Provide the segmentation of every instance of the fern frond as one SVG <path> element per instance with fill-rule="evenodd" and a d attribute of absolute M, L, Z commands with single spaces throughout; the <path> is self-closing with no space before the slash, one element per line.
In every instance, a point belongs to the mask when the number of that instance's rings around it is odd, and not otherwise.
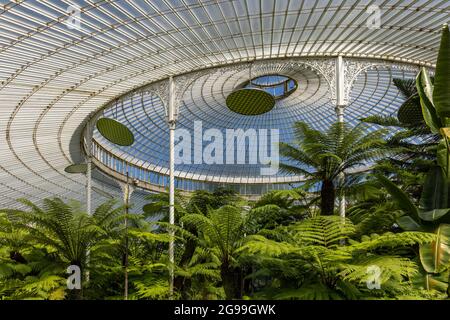
<path fill-rule="evenodd" d="M 319 217 L 313 218 L 295 224 L 292 228 L 296 233 L 295 237 L 297 240 L 306 244 L 312 244 L 321 245 L 326 247 L 339 245 L 341 241 L 346 239 L 355 232 L 355 227 L 350 220 L 342 221 L 341 217 L 333 216 L 323 216 Z"/>
<path fill-rule="evenodd" d="M 238 253 L 257 254 L 266 256 L 275 257 L 279 256 L 283 254 L 288 254 L 294 252 L 298 248 L 288 243 L 278 242 L 268 239 L 260 235 L 253 235 L 246 238 L 246 243 L 237 250 Z"/>
<path fill-rule="evenodd" d="M 350 246 L 351 250 L 359 250 L 372 251 L 381 248 L 394 248 L 410 246 L 418 244 L 424 244 L 429 243 L 435 240 L 436 235 L 431 233 L 417 232 L 413 232 L 391 233 L 389 232 L 381 235 L 373 234 L 369 236 L 363 236 L 360 243 L 355 242 Z"/>

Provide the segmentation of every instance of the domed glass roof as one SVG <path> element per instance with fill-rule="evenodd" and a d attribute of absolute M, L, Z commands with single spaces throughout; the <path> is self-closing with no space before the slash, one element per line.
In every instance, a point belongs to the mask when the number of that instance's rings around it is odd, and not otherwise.
<path fill-rule="evenodd" d="M 250 164 L 251 152 L 258 152 L 246 146 L 246 164 L 237 164 L 236 154 L 234 163 L 213 164 L 195 163 L 194 156 L 196 148 L 203 150 L 211 141 L 198 139 L 193 136 L 201 137 L 207 129 L 219 129 L 226 138 L 226 130 L 278 129 L 280 142 L 293 143 L 293 124 L 297 121 L 305 121 L 315 129 L 324 130 L 336 121 L 335 104 L 331 101 L 329 87 L 323 76 L 313 69 L 302 66 L 292 67 L 292 63 L 276 60 L 263 62 L 254 67 L 254 73 L 264 75 L 277 72 L 293 80 L 298 84 L 298 88 L 284 99 L 278 99 L 273 109 L 267 113 L 255 116 L 243 116 L 229 110 L 225 102 L 226 98 L 235 88 L 240 86 L 248 75 L 245 67 L 241 68 L 215 68 L 195 80 L 184 93 L 179 112 L 177 128 L 186 130 L 192 134 L 190 163 L 177 164 L 175 175 L 179 181 L 214 182 L 221 184 L 249 184 L 275 183 L 286 184 L 301 181 L 303 177 L 296 177 L 282 172 L 269 176 L 261 176 L 262 164 Z M 130 147 L 118 147 L 110 143 L 97 132 L 93 135 L 97 143 L 124 160 L 158 174 L 167 175 L 169 166 L 167 147 L 169 143 L 169 135 L 164 106 L 160 98 L 156 95 L 145 91 L 129 95 L 125 98 L 112 102 L 103 112 L 103 116 L 116 119 L 130 128 L 136 138 L 136 142 Z M 350 104 L 346 107 L 345 121 L 353 126 L 358 125 L 361 118 L 373 115 L 395 115 L 404 100 L 393 82 L 393 78 L 406 79 L 415 78 L 415 70 L 403 70 L 386 67 L 379 67 L 360 74 L 353 86 Z M 179 188 L 190 190 L 199 188 L 198 184 L 179 183 Z M 148 178 L 152 183 L 164 184 L 163 179 L 158 180 L 156 175 L 154 180 Z M 224 151 L 230 142 L 223 140 Z M 266 190 L 263 186 L 260 190 Z"/>
<path fill-rule="evenodd" d="M 436 60 L 441 26 L 449 21 L 450 1 L 439 0 L 362 1 L 358 0 L 330 1 L 289 0 L 185 1 L 166 0 L 92 1 L 29 0 L 25 1 L 0 0 L 0 203 L 3 208 L 17 206 L 16 199 L 22 197 L 35 201 L 54 196 L 85 201 L 85 179 L 81 176 L 68 174 L 63 170 L 70 164 L 83 162 L 82 135 L 88 118 L 102 107 L 124 94 L 149 83 L 206 68 L 215 69 L 250 61 L 269 61 L 275 59 L 334 57 L 373 59 L 433 68 Z M 225 98 L 236 86 L 248 80 L 248 72 L 209 73 L 196 80 L 183 95 L 178 128 L 191 128 L 194 120 L 202 120 L 205 128 L 249 127 L 264 128 L 274 125 L 280 129 L 282 139 L 290 141 L 292 121 L 303 120 L 320 129 L 326 128 L 336 119 L 334 108 L 321 76 L 310 70 L 284 68 L 282 64 L 267 63 L 253 76 L 275 74 L 289 76 L 298 81 L 298 89 L 284 99 L 278 100 L 274 109 L 268 113 L 254 117 L 241 117 L 228 110 L 224 104 Z M 113 148 L 96 135 L 96 140 L 128 161 L 139 162 L 154 171 L 157 165 L 161 176 L 151 177 L 164 182 L 168 151 L 168 131 L 161 103 L 155 94 L 121 102 L 116 115 L 111 108 L 104 111 L 129 126 L 136 138 L 136 144 L 130 148 Z M 413 71 L 380 67 L 360 74 L 353 87 L 350 103 L 345 112 L 345 120 L 354 124 L 362 115 L 395 113 L 402 101 L 391 80 L 395 77 L 408 78 L 416 76 Z M 193 164 L 177 166 L 176 170 L 187 174 L 200 174 L 223 178 L 257 178 L 257 168 L 211 166 L 207 168 Z M 121 191 L 116 184 L 103 176 L 96 176 L 94 202 L 103 202 L 107 193 L 119 197 Z M 374 28 L 370 9 L 379 5 L 380 25 Z M 179 185 L 188 189 L 201 186 L 183 186 L 182 178 L 177 178 Z M 277 179 L 286 178 L 280 174 Z"/>
<path fill-rule="evenodd" d="M 244 88 L 258 88 L 263 90 L 272 95 L 276 99 L 281 99 L 285 97 L 293 92 L 297 89 L 297 82 L 293 79 L 289 77 L 283 75 L 275 74 L 271 74 L 267 75 L 262 75 L 250 80 L 243 85 Z"/>

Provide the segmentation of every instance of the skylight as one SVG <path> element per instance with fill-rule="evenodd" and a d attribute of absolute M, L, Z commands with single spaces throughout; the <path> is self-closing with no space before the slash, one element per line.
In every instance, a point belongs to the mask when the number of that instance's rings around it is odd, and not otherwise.
<path fill-rule="evenodd" d="M 243 85 L 244 88 L 258 88 L 263 90 L 272 95 L 276 99 L 280 99 L 284 98 L 288 96 L 296 90 L 298 86 L 296 81 L 289 77 L 281 75 L 271 74 L 273 75 L 265 75 L 257 77 L 248 82 Z"/>

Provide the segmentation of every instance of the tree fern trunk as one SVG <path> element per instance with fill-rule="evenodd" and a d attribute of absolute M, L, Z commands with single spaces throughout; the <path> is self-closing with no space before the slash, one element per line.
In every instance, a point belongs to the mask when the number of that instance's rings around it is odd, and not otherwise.
<path fill-rule="evenodd" d="M 230 267 L 227 263 L 223 263 L 221 267 L 221 275 L 222 283 L 225 293 L 227 300 L 238 299 L 242 299 L 242 281 L 241 272 L 239 268 L 234 268 Z"/>
<path fill-rule="evenodd" d="M 335 197 L 336 197 L 335 192 L 333 181 L 325 179 L 322 183 L 321 194 L 321 214 L 324 215 L 333 215 L 334 213 Z"/>
<path fill-rule="evenodd" d="M 10 254 L 10 259 L 18 263 L 25 264 L 27 263 L 27 260 L 23 257 L 21 253 L 17 251 L 11 251 Z"/>
<path fill-rule="evenodd" d="M 175 291 L 180 292 L 183 299 L 188 299 L 187 292 L 190 290 L 192 282 L 184 276 L 176 276 L 174 280 L 174 287 Z M 194 254 L 195 250 L 197 246 L 197 241 L 190 239 L 186 243 L 185 252 L 184 250 L 182 257 L 180 261 L 180 266 L 184 267 L 188 266 Z M 196 237 L 197 235 L 196 230 L 191 231 Z"/>

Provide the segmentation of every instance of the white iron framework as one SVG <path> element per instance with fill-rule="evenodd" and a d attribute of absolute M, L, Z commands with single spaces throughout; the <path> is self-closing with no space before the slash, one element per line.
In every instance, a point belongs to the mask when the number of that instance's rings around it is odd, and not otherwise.
<path fill-rule="evenodd" d="M 221 78 L 209 72 L 187 86 L 181 85 L 181 75 L 190 75 L 205 68 L 234 67 L 245 62 L 253 61 L 267 71 L 274 66 L 270 60 L 328 60 L 319 75 L 302 69 L 297 74 L 310 88 L 303 87 L 305 101 L 293 104 L 294 94 L 281 103 L 287 112 L 272 114 L 281 126 L 289 127 L 288 117 L 310 121 L 321 127 L 335 119 L 333 98 L 326 94 L 322 81 L 334 73 L 336 57 L 342 56 L 350 79 L 359 74 L 356 80 L 349 80 L 343 92 L 351 97 L 345 109 L 345 121 L 354 121 L 363 113 L 389 114 L 401 102 L 389 82 L 394 76 L 411 77 L 418 66 L 434 67 L 442 24 L 448 22 L 450 2 L 445 0 L 345 1 L 274 1 L 239 0 L 235 1 L 182 1 L 160 0 L 101 1 L 35 0 L 18 1 L 0 0 L 0 203 L 2 207 L 18 206 L 16 199 L 24 197 L 37 202 L 46 197 L 57 197 L 86 201 L 86 177 L 64 173 L 66 165 L 84 161 L 80 140 L 89 116 L 109 102 L 148 83 L 164 83 L 169 74 L 173 76 L 177 90 L 185 91 L 185 95 L 176 95 L 182 101 L 177 127 L 182 127 L 189 119 L 184 115 L 195 112 L 207 121 L 238 122 L 243 120 L 218 116 L 218 103 L 213 103 L 212 96 L 219 95 L 241 79 L 238 71 L 226 73 Z M 257 177 L 237 169 L 237 177 L 192 169 L 183 171 L 178 180 L 175 170 L 175 183 L 186 184 L 186 189 L 190 190 L 188 181 L 217 178 L 220 184 L 241 183 L 247 194 L 252 194 L 251 185 L 257 183 Z M 92 181 L 92 208 L 105 200 L 105 194 L 120 196 L 120 188 L 96 175 Z M 121 159 L 130 164 L 136 161 L 162 176 L 168 176 L 168 159 L 162 156 L 160 163 L 145 164 L 144 160 L 118 149 L 113 151 Z M 367 27 L 367 8 L 379 4 L 381 15 L 380 29 Z M 67 24 L 74 7 L 79 7 L 80 26 Z M 381 63 L 390 65 L 411 66 L 411 70 L 382 67 Z M 167 125 L 161 126 L 154 120 L 162 135 L 169 137 Z M 132 195 L 137 208 L 144 202 L 137 192 Z M 96 158 L 97 149 L 94 144 L 93 162 L 103 163 Z M 375 64 L 376 68 L 366 69 L 359 64 Z M 307 99 L 309 92 L 316 92 L 316 100 Z M 156 144 L 168 146 L 165 140 L 157 140 Z M 153 185 L 157 188 L 165 188 L 164 178 L 163 183 Z M 159 110 L 155 103 L 153 110 L 157 118 Z M 208 91 L 195 91 L 202 86 Z M 200 96 L 188 96 L 200 92 Z"/>

